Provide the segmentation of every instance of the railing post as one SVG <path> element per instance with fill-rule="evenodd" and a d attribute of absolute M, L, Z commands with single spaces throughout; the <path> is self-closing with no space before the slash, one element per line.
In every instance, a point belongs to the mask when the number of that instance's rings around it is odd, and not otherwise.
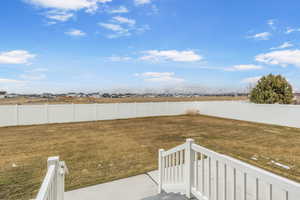
<path fill-rule="evenodd" d="M 58 178 L 58 199 L 56 200 L 64 200 L 65 184 L 65 176 L 66 172 L 68 175 L 68 169 L 64 161 L 60 161 L 59 163 Z"/>
<path fill-rule="evenodd" d="M 192 139 L 187 139 L 186 141 L 185 158 L 185 162 L 186 172 L 185 170 L 186 178 L 185 182 L 186 188 L 186 197 L 190 199 L 192 195 L 191 192 L 191 190 L 193 178 L 192 175 L 193 177 L 193 154 L 192 145 L 194 142 L 194 140 Z"/>
<path fill-rule="evenodd" d="M 164 149 L 159 149 L 158 156 L 158 173 L 159 171 L 158 178 L 159 178 L 158 183 L 158 193 L 161 193 L 162 191 L 163 179 L 164 175 L 163 171 L 164 173 L 164 168 L 163 155 Z"/>
<path fill-rule="evenodd" d="M 59 157 L 49 157 L 47 163 L 48 168 L 53 165 L 55 166 L 55 176 L 54 181 L 53 185 L 54 183 L 53 194 L 54 200 L 61 200 L 59 194 L 60 189 L 59 184 L 60 179 L 59 175 L 60 176 L 58 172 L 60 167 L 59 166 Z"/>

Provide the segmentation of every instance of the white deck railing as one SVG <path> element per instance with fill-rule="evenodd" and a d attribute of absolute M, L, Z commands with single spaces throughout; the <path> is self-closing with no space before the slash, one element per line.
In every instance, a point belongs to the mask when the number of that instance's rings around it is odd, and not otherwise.
<path fill-rule="evenodd" d="M 47 165 L 48 163 L 48 168 L 47 172 L 40 189 L 36 198 L 36 200 L 64 200 L 64 179 L 65 173 L 67 173 L 68 172 L 65 164 L 64 161 L 59 161 L 59 157 L 49 157 L 48 160 Z"/>
<path fill-rule="evenodd" d="M 193 196 L 202 200 L 300 200 L 300 184 L 261 169 L 224 155 L 215 152 L 195 144 L 192 139 L 188 139 L 186 143 L 176 147 L 168 151 L 159 150 L 159 193 L 163 190 L 167 192 L 180 192 L 185 194 L 189 199 Z"/>

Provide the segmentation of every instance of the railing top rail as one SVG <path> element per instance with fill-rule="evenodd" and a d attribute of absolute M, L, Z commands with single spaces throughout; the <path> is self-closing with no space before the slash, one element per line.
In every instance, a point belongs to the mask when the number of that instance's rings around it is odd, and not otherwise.
<path fill-rule="evenodd" d="M 44 200 L 47 194 L 47 192 L 49 188 L 51 182 L 54 178 L 56 167 L 55 165 L 51 165 L 51 167 L 50 165 L 47 171 L 47 173 L 44 179 L 40 189 L 37 196 L 36 200 Z"/>
<path fill-rule="evenodd" d="M 215 159 L 222 163 L 227 164 L 227 165 L 237 169 L 252 176 L 256 178 L 261 178 L 262 180 L 271 184 L 275 184 L 281 188 L 287 191 L 291 191 L 300 193 L 300 184 L 291 180 L 272 173 L 254 166 L 233 158 L 216 152 L 210 150 L 206 148 L 196 144 L 192 144 L 192 149 L 197 152 L 202 153 Z"/>
<path fill-rule="evenodd" d="M 185 149 L 186 145 L 185 143 L 183 144 L 182 144 L 171 149 L 163 152 L 162 155 L 163 156 L 167 156 L 174 153 Z"/>

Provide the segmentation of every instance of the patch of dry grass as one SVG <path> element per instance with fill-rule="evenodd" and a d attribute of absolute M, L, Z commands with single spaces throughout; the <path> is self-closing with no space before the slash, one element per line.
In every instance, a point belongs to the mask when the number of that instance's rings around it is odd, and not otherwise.
<path fill-rule="evenodd" d="M 48 156 L 60 155 L 61 159 L 65 160 L 71 173 L 66 178 L 66 189 L 69 190 L 105 182 L 146 172 L 155 169 L 157 165 L 157 152 L 159 148 L 168 149 L 184 142 L 186 138 L 194 138 L 197 143 L 214 150 L 237 158 L 300 182 L 300 129 L 251 123 L 239 121 L 196 115 L 186 116 L 157 117 L 121 120 L 47 125 L 11 127 L 0 128 L 0 199 L 28 199 L 34 197 L 46 172 L 46 161 Z M 285 170 L 269 164 L 270 159 L 294 167 L 290 170 Z M 254 155 L 258 156 L 258 161 L 250 159 Z"/>
<path fill-rule="evenodd" d="M 186 110 L 185 114 L 191 116 L 199 115 L 200 114 L 199 110 L 195 109 L 190 109 Z"/>
<path fill-rule="evenodd" d="M 102 103 L 122 103 L 145 102 L 164 102 L 168 101 L 171 102 L 194 101 L 213 101 L 220 100 L 218 101 L 233 100 L 245 100 L 249 99 L 245 96 L 238 97 L 220 96 L 204 96 L 202 97 L 182 97 L 178 98 L 172 97 L 164 97 L 152 98 L 148 97 L 144 98 L 140 97 L 120 98 L 100 98 L 84 97 L 80 98 L 76 97 L 59 97 L 51 99 L 45 98 L 14 98 L 0 99 L 0 105 L 13 105 L 17 104 L 21 105 L 26 104 L 63 104 L 70 103 L 79 104 Z"/>

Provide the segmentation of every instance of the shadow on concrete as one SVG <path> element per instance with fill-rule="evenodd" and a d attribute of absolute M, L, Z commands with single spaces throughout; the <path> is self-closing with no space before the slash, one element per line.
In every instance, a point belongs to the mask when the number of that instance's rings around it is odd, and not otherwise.
<path fill-rule="evenodd" d="M 186 197 L 180 194 L 174 193 L 167 193 L 163 192 L 163 193 L 153 196 L 144 198 L 140 200 L 189 200 Z"/>

